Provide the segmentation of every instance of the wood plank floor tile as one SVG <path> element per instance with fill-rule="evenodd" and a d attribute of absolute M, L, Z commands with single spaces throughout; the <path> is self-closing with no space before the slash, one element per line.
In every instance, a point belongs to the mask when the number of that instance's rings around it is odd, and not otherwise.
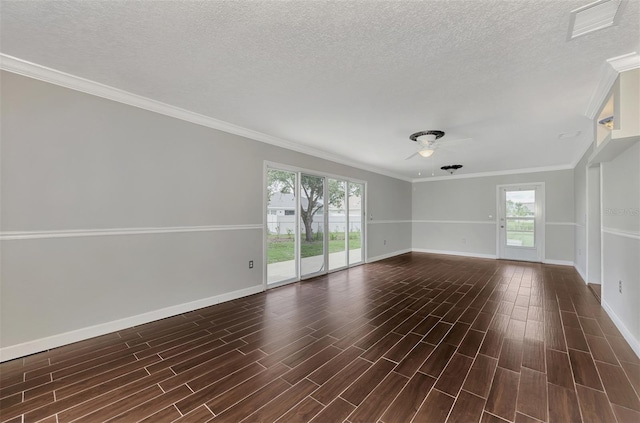
<path fill-rule="evenodd" d="M 399 342 L 387 353 L 383 357 L 390 360 L 398 363 L 421 341 L 422 337 L 419 335 L 413 333 L 409 333 Z"/>
<path fill-rule="evenodd" d="M 458 396 L 447 420 L 447 423 L 462 423 L 479 422 L 482 416 L 485 400 L 479 397 L 464 391 L 462 391 Z"/>
<path fill-rule="evenodd" d="M 520 378 L 517 405 L 516 410 L 521 413 L 535 418 L 541 421 L 547 421 L 547 379 L 545 374 L 524 368 L 520 371 Z"/>
<path fill-rule="evenodd" d="M 333 402 L 323 409 L 316 417 L 311 420 L 312 423 L 339 422 L 343 421 L 348 415 L 352 413 L 355 408 L 354 406 L 341 398 L 336 398 Z"/>
<path fill-rule="evenodd" d="M 566 341 L 568 348 L 589 352 L 589 348 L 583 333 L 581 329 L 574 328 L 570 327 L 565 327 L 565 333 Z"/>
<path fill-rule="evenodd" d="M 169 423 L 173 422 L 182 418 L 182 416 L 176 408 L 172 405 L 158 411 L 144 419 L 140 420 L 140 423 Z M 201 421 L 206 421 L 205 419 L 201 419 Z"/>
<path fill-rule="evenodd" d="M 476 358 L 474 362 L 463 386 L 463 389 L 487 399 L 497 364 L 497 360 L 493 358 L 479 354 Z"/>
<path fill-rule="evenodd" d="M 493 317 L 493 315 L 489 313 L 485 312 L 480 312 L 478 315 L 471 328 L 480 331 L 485 332 L 487 331 Z"/>
<path fill-rule="evenodd" d="M 544 373 L 546 372 L 546 358 L 544 342 L 539 341 L 535 341 L 524 339 L 522 366 Z"/>
<path fill-rule="evenodd" d="M 410 378 L 422 365 L 435 348 L 431 345 L 423 342 L 420 342 L 414 347 L 396 367 L 394 371 L 408 378 Z"/>
<path fill-rule="evenodd" d="M 454 398 L 448 395 L 434 389 L 432 389 L 419 409 L 414 418 L 414 421 L 419 422 L 445 422 L 454 402 Z"/>
<path fill-rule="evenodd" d="M 199 386 L 199 389 L 195 389 L 192 385 L 193 381 L 187 384 L 194 392 L 175 404 L 181 413 L 186 414 L 197 408 L 201 405 L 223 393 L 256 376 L 265 371 L 264 367 L 256 363 L 252 363 L 242 369 L 231 374 L 225 375 L 214 382 L 207 385 L 208 381 Z"/>
<path fill-rule="evenodd" d="M 393 332 L 390 332 L 384 336 L 361 355 L 361 357 L 369 361 L 374 362 L 376 361 L 386 353 L 396 344 L 403 338 L 403 336 Z"/>
<path fill-rule="evenodd" d="M 596 361 L 596 365 L 606 392 L 610 402 L 636 411 L 640 412 L 640 399 L 630 383 L 621 367 L 602 362 Z"/>
<path fill-rule="evenodd" d="M 163 394 L 163 391 L 156 385 L 137 392 L 129 397 L 123 398 L 101 409 L 97 410 L 78 419 L 77 422 L 83 422 L 90 423 L 98 421 L 106 421 L 157 397 Z"/>
<path fill-rule="evenodd" d="M 577 422 L 581 421 L 581 417 L 576 395 L 575 391 L 564 388 L 555 384 L 547 383 L 549 406 L 549 423 L 556 423 Z"/>
<path fill-rule="evenodd" d="M 216 412 L 210 405 L 209 407 L 216 415 L 212 421 L 220 421 L 239 422 L 257 410 L 270 401 L 284 392 L 292 386 L 280 378 L 277 378 L 244 398 L 238 402 L 225 409 L 222 408 L 232 402 L 218 403 L 211 404 L 224 411 Z"/>
<path fill-rule="evenodd" d="M 269 383 L 280 378 L 289 369 L 286 365 L 278 364 L 236 385 L 232 388 L 222 393 L 206 403 L 207 407 L 215 414 L 217 415 L 234 405 L 248 396 L 260 390 Z M 276 385 L 279 389 L 289 384 L 283 381 Z M 180 400 L 176 405 L 183 412 Z"/>
<path fill-rule="evenodd" d="M 174 389 L 174 390 L 166 392 L 155 398 L 149 401 L 132 408 L 112 419 L 108 422 L 117 423 L 125 423 L 135 421 L 139 421 L 153 414 L 155 410 L 162 409 L 170 405 L 187 396 L 192 391 L 184 385 Z"/>
<path fill-rule="evenodd" d="M 606 338 L 589 335 L 586 335 L 586 339 L 592 355 L 595 360 L 604 362 L 615 365 L 618 365 L 618 361 Z"/>
<path fill-rule="evenodd" d="M 540 423 L 540 420 L 534 419 L 534 418 L 527 415 L 516 412 L 515 423 Z"/>
<path fill-rule="evenodd" d="M 496 416 L 485 411 L 481 419 L 481 423 L 509 423 L 509 422 Z"/>
<path fill-rule="evenodd" d="M 353 423 L 364 423 L 376 421 L 380 418 L 387 408 L 393 401 L 402 388 L 406 385 L 409 379 L 395 372 L 391 372 L 370 394 L 356 409 L 347 419 Z"/>
<path fill-rule="evenodd" d="M 640 359 L 626 341 L 622 337 L 612 336 L 607 336 L 607 339 L 611 348 L 612 348 L 619 361 L 623 362 L 624 361 L 632 363 L 640 366 Z"/>
<path fill-rule="evenodd" d="M 501 351 L 504 334 L 501 332 L 496 331 L 490 328 L 487 332 L 483 342 L 480 349 L 480 353 L 491 357 L 498 358 Z"/>
<path fill-rule="evenodd" d="M 438 377 L 442 372 L 451 358 L 454 354 L 456 350 L 456 347 L 442 342 L 431 354 L 420 368 L 419 371 L 420 371 L 433 377 Z"/>
<path fill-rule="evenodd" d="M 486 333 L 472 329 L 467 332 L 467 333 L 461 343 L 457 351 L 457 352 L 472 358 L 476 358 L 475 357 L 478 351 Z"/>
<path fill-rule="evenodd" d="M 548 382 L 553 384 L 558 385 L 570 390 L 574 390 L 574 382 L 572 377 L 572 373 L 568 355 L 562 352 L 550 349 L 546 349 L 547 373 Z"/>
<path fill-rule="evenodd" d="M 488 412 L 512 422 L 515 416 L 516 402 L 518 393 L 519 379 L 519 374 L 502 368 L 498 367 L 495 373 L 485 408 Z"/>
<path fill-rule="evenodd" d="M 279 423 L 304 423 L 308 422 L 324 408 L 322 404 L 310 397 L 306 397 L 305 399 L 293 407 L 276 421 Z"/>
<path fill-rule="evenodd" d="M 473 362 L 473 359 L 460 354 L 454 354 L 446 367 L 440 376 L 435 386 L 435 388 L 454 397 L 457 396 L 468 373 Z"/>
<path fill-rule="evenodd" d="M 201 423 L 210 421 L 214 416 L 205 405 L 201 405 L 190 413 L 186 414 L 179 418 L 175 420 L 175 423 Z M 154 423 L 152 420 L 148 423 Z"/>
<path fill-rule="evenodd" d="M 613 404 L 612 403 L 612 408 L 617 419 L 619 423 L 637 423 L 640 419 L 640 413 L 630 409 Z"/>
<path fill-rule="evenodd" d="M 611 406 L 607 397 L 604 393 L 599 391 L 582 386 L 577 386 L 577 392 L 583 421 L 586 423 L 615 422 L 615 418 Z"/>
<path fill-rule="evenodd" d="M 375 423 L 445 421 L 473 421 L 512 423 L 593 421 L 640 422 L 640 361 L 574 269 L 561 266 L 415 253 L 409 253 L 304 281 L 0 364 L 0 419 L 2 423 L 87 421 L 200 422 L 213 421 L 278 422 L 371 421 Z"/>
<path fill-rule="evenodd" d="M 308 378 L 319 385 L 323 384 L 333 377 L 358 357 L 362 352 L 359 348 L 352 346 L 343 351 L 335 357 L 325 363 L 324 365 L 320 366 L 309 375 Z"/>
<path fill-rule="evenodd" d="M 409 381 L 385 412 L 381 419 L 386 423 L 400 423 L 410 421 L 417 411 L 428 393 L 434 384 L 436 379 L 421 373 L 416 373 Z"/>
<path fill-rule="evenodd" d="M 640 394 L 640 365 L 635 364 L 624 361 L 621 361 L 621 365 L 627 376 L 629 380 L 635 389 L 636 393 Z"/>
<path fill-rule="evenodd" d="M 522 364 L 523 346 L 523 341 L 512 339 L 504 339 L 498 362 L 498 366 L 512 371 L 519 372 Z"/>
<path fill-rule="evenodd" d="M 272 422 L 276 420 L 290 409 L 303 400 L 312 392 L 316 390 L 317 385 L 308 380 L 303 379 L 269 402 L 263 407 L 246 418 L 246 422 Z"/>
<path fill-rule="evenodd" d="M 384 359 L 380 359 L 349 387 L 340 396 L 357 407 L 364 399 L 391 371 L 396 365 L 392 362 Z"/>
<path fill-rule="evenodd" d="M 362 358 L 356 358 L 355 360 L 321 386 L 318 390 L 311 395 L 312 397 L 326 406 L 336 398 L 367 370 L 373 365 Z"/>
<path fill-rule="evenodd" d="M 120 400 L 138 394 L 146 388 L 151 387 L 174 374 L 169 369 L 165 369 L 157 373 L 145 376 L 131 383 L 113 389 L 114 385 L 110 382 L 105 382 L 106 387 L 105 392 L 101 395 L 93 388 L 84 392 L 79 393 L 74 406 L 66 408 L 66 403 L 62 411 L 57 414 L 58 422 L 63 423 L 72 421 L 116 403 Z M 121 412 L 127 411 L 128 407 L 124 407 Z"/>
<path fill-rule="evenodd" d="M 600 327 L 597 320 L 591 318 L 579 317 L 580 324 L 585 334 L 599 337 L 603 337 L 605 336 Z"/>
<path fill-rule="evenodd" d="M 576 384 L 581 385 L 602 391 L 603 389 L 600 379 L 593 360 L 590 354 L 580 351 L 569 349 L 569 355 L 574 378 Z"/>

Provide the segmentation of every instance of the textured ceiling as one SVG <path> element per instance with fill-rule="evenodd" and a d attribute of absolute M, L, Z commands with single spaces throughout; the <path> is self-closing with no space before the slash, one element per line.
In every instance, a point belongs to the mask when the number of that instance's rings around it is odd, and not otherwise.
<path fill-rule="evenodd" d="M 584 150 L 592 127 L 584 115 L 606 59 L 640 50 L 640 1 L 628 1 L 617 25 L 567 42 L 569 12 L 592 1 L 474 1 L 315 2 L 307 1 L 271 2 L 218 1 L 212 2 L 85 1 L 1 2 L 0 52 L 316 149 L 409 178 L 443 174 L 438 167 L 456 162 L 465 165 L 460 174 L 570 165 Z M 408 135 L 427 128 L 447 131 L 444 141 L 471 137 L 471 141 L 452 143 L 447 151 L 437 151 L 431 159 L 403 160 L 417 149 Z M 582 131 L 581 137 L 560 140 L 559 133 Z"/>

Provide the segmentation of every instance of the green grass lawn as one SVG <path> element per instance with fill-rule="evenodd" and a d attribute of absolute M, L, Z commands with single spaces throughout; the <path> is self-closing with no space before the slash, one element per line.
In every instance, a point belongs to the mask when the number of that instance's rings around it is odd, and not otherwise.
<path fill-rule="evenodd" d="M 290 239 L 285 236 L 278 237 L 274 235 L 269 235 L 268 242 L 268 264 L 285 261 L 294 260 L 294 239 Z M 301 254 L 303 258 L 322 255 L 323 249 L 323 241 L 320 240 L 311 242 L 302 241 L 301 246 Z M 344 239 L 329 240 L 329 253 L 345 251 L 345 243 Z M 349 245 L 351 250 L 361 248 L 361 242 L 360 233 L 350 235 L 350 241 Z"/>
<path fill-rule="evenodd" d="M 521 241 L 521 246 L 526 247 L 534 247 L 534 233 L 525 231 L 521 232 L 515 231 L 508 231 L 507 238 L 508 236 L 508 241 L 510 240 Z"/>

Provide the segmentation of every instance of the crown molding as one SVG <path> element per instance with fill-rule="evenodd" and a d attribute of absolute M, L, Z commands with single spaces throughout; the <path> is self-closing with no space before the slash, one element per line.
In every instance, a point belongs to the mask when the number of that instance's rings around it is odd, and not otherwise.
<path fill-rule="evenodd" d="M 606 100 L 609 95 L 619 73 L 609 62 L 608 62 L 601 65 L 600 78 L 597 88 L 592 94 L 584 114 L 590 120 L 596 119 Z"/>
<path fill-rule="evenodd" d="M 191 111 L 135 94 L 113 87 L 50 68 L 8 55 L 0 52 L 0 69 L 13 73 L 74 90 L 139 108 L 192 123 L 261 142 L 312 156 L 355 168 L 406 181 L 411 182 L 412 178 L 383 169 L 360 163 L 351 159 L 299 144 L 295 142 L 256 131 Z"/>
<path fill-rule="evenodd" d="M 640 68 L 640 55 L 636 52 L 632 52 L 627 54 L 608 59 L 607 61 L 611 66 L 615 70 L 620 73 L 638 68 Z"/>
<path fill-rule="evenodd" d="M 636 52 L 632 52 L 627 54 L 607 59 L 601 68 L 601 74 L 598 86 L 591 97 L 584 115 L 591 120 L 596 119 L 598 114 L 610 93 L 612 87 L 619 73 L 638 68 L 640 68 L 640 55 Z"/>
<path fill-rule="evenodd" d="M 460 174 L 445 176 L 440 176 L 434 177 L 413 179 L 412 183 L 423 182 L 429 182 L 456 179 L 476 178 L 485 177 L 519 174 L 555 171 L 564 170 L 571 170 L 575 167 L 570 164 L 565 165 L 547 166 L 542 167 L 518 169 L 499 171 L 484 172 L 465 174 Z"/>

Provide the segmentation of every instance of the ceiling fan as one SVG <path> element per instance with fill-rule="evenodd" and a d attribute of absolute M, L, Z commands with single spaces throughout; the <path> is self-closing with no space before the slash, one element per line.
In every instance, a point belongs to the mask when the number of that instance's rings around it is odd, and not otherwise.
<path fill-rule="evenodd" d="M 437 141 L 445 135 L 445 132 L 440 130 L 428 130 L 426 131 L 422 131 L 412 134 L 409 138 L 418 144 L 419 150 L 408 157 L 404 160 L 408 160 L 418 155 L 425 158 L 431 157 L 435 151 L 437 149 L 441 148 L 442 141 Z M 465 139 L 455 140 L 456 141 L 465 141 L 471 139 L 469 138 Z M 448 145 L 453 141 L 447 141 Z"/>

